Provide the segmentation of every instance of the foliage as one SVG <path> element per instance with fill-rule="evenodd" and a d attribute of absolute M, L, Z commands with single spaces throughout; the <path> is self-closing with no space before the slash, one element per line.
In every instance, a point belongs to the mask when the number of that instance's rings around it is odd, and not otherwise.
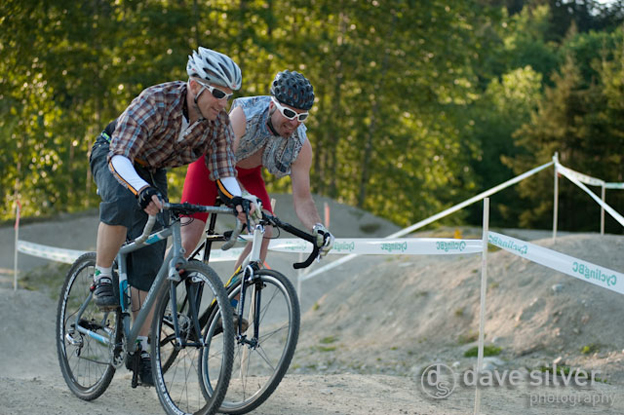
<path fill-rule="evenodd" d="M 497 346 L 491 345 L 483 345 L 483 356 L 488 357 L 494 356 L 498 356 L 502 352 L 502 348 Z M 464 357 L 478 357 L 478 347 L 474 346 L 469 349 L 464 353 Z"/>
<path fill-rule="evenodd" d="M 624 71 L 622 55 L 622 31 L 612 34 L 617 40 L 617 48 L 613 51 L 615 58 L 609 61 L 605 58 L 608 54 L 603 52 L 591 62 L 598 78 L 589 83 L 584 79 L 574 57 L 569 54 L 559 73 L 552 76 L 554 86 L 546 88 L 543 99 L 529 122 L 524 125 L 515 133 L 516 143 L 524 153 L 504 161 L 517 172 L 525 170 L 529 167 L 549 161 L 553 154 L 557 151 L 561 163 L 570 168 L 607 181 L 620 182 L 624 179 L 622 168 L 624 145 L 622 138 L 622 95 L 621 81 Z M 567 181 L 561 181 L 560 192 L 560 211 L 567 213 L 561 216 L 561 229 L 584 230 L 595 230 L 600 208 L 589 202 L 588 196 Z M 539 179 L 519 184 L 519 191 L 526 201 L 526 209 L 520 216 L 520 225 L 530 227 L 548 227 L 550 218 L 547 212 L 552 211 L 552 177 L 541 176 Z M 624 195 L 614 192 L 607 202 L 620 212 L 624 206 Z M 621 227 L 607 220 L 607 230 L 621 232 Z M 536 193 L 547 197 L 539 200 L 533 198 Z"/>
<path fill-rule="evenodd" d="M 603 6 L 591 1 L 526 1 L 485 2 L 474 0 L 391 1 L 265 0 L 216 1 L 116 0 L 6 0 L 0 3 L 0 96 L 0 196 L 0 219 L 11 218 L 16 198 L 21 200 L 25 217 L 83 210 L 98 203 L 87 160 L 95 137 L 144 87 L 185 77 L 186 56 L 199 45 L 228 53 L 243 69 L 243 86 L 238 96 L 266 94 L 274 74 L 286 68 L 303 72 L 315 85 L 316 101 L 307 128 L 315 156 L 312 172 L 313 191 L 365 209 L 404 225 L 424 218 L 549 159 L 556 150 L 566 165 L 609 181 L 622 181 L 622 75 L 621 8 Z M 495 202 L 494 224 L 549 226 L 552 180 L 546 177 L 503 194 Z M 169 173 L 171 198 L 179 198 L 186 168 L 177 168 Z M 270 191 L 289 191 L 290 178 L 265 177 Z M 476 209 L 446 219 L 455 223 L 480 220 Z M 572 206 L 580 200 L 574 189 L 562 189 L 562 203 Z M 581 215 L 563 225 L 587 228 L 593 222 Z M 532 200 L 536 187 L 544 198 Z"/>

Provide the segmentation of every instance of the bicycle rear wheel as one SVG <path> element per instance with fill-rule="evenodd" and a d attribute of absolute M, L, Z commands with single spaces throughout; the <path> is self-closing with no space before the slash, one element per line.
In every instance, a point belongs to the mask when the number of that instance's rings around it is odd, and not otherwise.
<path fill-rule="evenodd" d="M 233 356 L 233 341 L 234 331 L 232 321 L 232 313 L 225 289 L 216 273 L 208 266 L 198 261 L 189 261 L 185 266 L 184 278 L 181 282 L 168 284 L 168 289 L 162 293 L 156 308 L 151 334 L 152 348 L 152 367 L 159 399 L 168 414 L 215 414 L 225 395 L 230 379 Z M 203 378 L 200 361 L 207 339 L 217 342 L 224 351 L 219 362 L 221 372 L 215 381 L 216 387 L 209 394 L 206 387 L 202 385 Z M 211 308 L 228 316 L 220 326 L 220 334 L 216 335 L 217 327 L 199 326 L 199 334 L 194 321 L 199 322 L 199 316 Z M 174 316 L 178 322 L 180 345 L 176 339 Z M 174 310 L 171 299 L 171 289 L 175 290 L 176 305 Z"/>
<path fill-rule="evenodd" d="M 257 283 L 246 286 L 245 301 L 243 316 L 249 322 L 249 327 L 242 338 L 237 339 L 234 346 L 234 363 L 228 391 L 219 412 L 234 414 L 244 414 L 258 407 L 273 393 L 289 368 L 297 344 L 300 322 L 300 308 L 294 287 L 284 275 L 276 271 L 263 269 L 255 273 L 262 279 Z M 204 384 L 211 387 L 218 372 L 216 365 L 212 364 L 213 360 L 219 362 L 221 352 L 220 343 L 210 343 L 208 352 L 203 355 L 203 363 L 207 367 L 202 371 L 207 377 Z M 231 300 L 240 294 L 241 287 L 240 283 L 228 289 L 228 295 Z M 256 340 L 254 320 L 259 324 L 259 335 Z M 258 310 L 257 316 L 252 315 L 254 308 Z M 215 320 L 211 318 L 209 325 Z M 238 335 L 238 327 L 234 327 Z"/>
<path fill-rule="evenodd" d="M 82 255 L 74 262 L 67 274 L 61 293 L 57 311 L 56 338 L 58 359 L 63 377 L 72 392 L 80 398 L 89 401 L 97 398 L 108 388 L 116 369 L 112 364 L 112 352 L 121 322 L 121 314 L 119 310 L 104 312 L 99 309 L 92 300 L 91 288 L 95 266 L 95 253 L 91 252 Z"/>

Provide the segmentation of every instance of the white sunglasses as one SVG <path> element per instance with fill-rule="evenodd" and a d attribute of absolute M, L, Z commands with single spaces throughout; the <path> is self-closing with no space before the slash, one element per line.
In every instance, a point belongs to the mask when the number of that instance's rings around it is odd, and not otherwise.
<path fill-rule="evenodd" d="M 228 94 L 220 89 L 196 80 L 202 87 L 207 89 L 212 93 L 213 97 L 219 100 L 224 99 L 229 100 L 232 98 L 233 94 L 234 93 Z"/>
<path fill-rule="evenodd" d="M 272 100 L 281 114 L 283 116 L 289 120 L 297 119 L 298 122 L 304 122 L 308 117 L 309 113 L 307 112 L 302 113 L 298 113 L 291 109 L 283 106 L 279 103 L 275 97 L 272 97 Z"/>

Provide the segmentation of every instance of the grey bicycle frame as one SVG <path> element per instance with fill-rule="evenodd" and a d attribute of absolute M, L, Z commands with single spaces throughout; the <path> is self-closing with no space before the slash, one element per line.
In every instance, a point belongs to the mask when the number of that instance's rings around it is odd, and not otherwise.
<path fill-rule="evenodd" d="M 181 245 L 180 222 L 176 221 L 170 226 L 143 239 L 145 233 L 130 244 L 122 246 L 117 256 L 119 281 L 119 288 L 123 319 L 123 327 L 126 338 L 127 352 L 134 353 L 137 347 L 136 340 L 142 327 L 160 292 L 164 288 L 166 281 L 166 275 L 174 279 L 177 274 L 175 264 L 186 264 Z M 131 325 L 131 317 L 126 308 L 126 302 L 123 297 L 127 294 L 128 290 L 127 263 L 126 259 L 128 254 L 144 247 L 166 239 L 173 234 L 173 243 L 172 247 L 167 254 L 163 262 L 139 312 Z M 148 229 L 149 221 L 145 228 Z"/>
<path fill-rule="evenodd" d="M 181 242 L 180 223 L 177 219 L 168 226 L 161 230 L 151 234 L 157 216 L 149 216 L 148 220 L 141 235 L 133 241 L 122 246 L 117 256 L 120 300 L 122 310 L 124 331 L 128 353 L 133 353 L 137 350 L 136 340 L 142 327 L 154 305 L 159 293 L 164 289 L 168 280 L 179 281 L 179 276 L 177 268 L 187 263 Z M 124 298 L 128 293 L 127 262 L 127 255 L 146 246 L 168 239 L 173 234 L 172 247 L 168 252 L 133 323 L 131 325 L 131 317 L 126 307 L 126 302 Z M 109 346 L 114 341 L 75 324 L 79 331 Z M 206 207 L 207 213 L 232 213 L 232 209 L 225 207 L 212 207 Z M 227 249 L 233 245 L 240 231 L 235 231 L 229 243 L 224 244 L 223 249 Z M 92 296 L 92 294 L 82 307 L 77 317 L 77 322 Z M 237 218 L 235 229 L 241 229 L 240 223 Z M 165 209 L 169 205 L 165 203 Z"/>

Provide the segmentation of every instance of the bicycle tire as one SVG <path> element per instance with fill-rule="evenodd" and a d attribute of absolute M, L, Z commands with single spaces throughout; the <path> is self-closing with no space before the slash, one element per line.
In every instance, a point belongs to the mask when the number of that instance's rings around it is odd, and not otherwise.
<path fill-rule="evenodd" d="M 231 317 L 232 313 L 225 289 L 220 279 L 214 270 L 201 262 L 193 260 L 185 265 L 185 279 L 179 283 L 167 284 L 168 288 L 161 293 L 155 311 L 151 332 L 152 362 L 152 370 L 160 402 L 168 414 L 214 414 L 220 406 L 228 387 L 233 359 L 234 330 Z M 206 388 L 201 384 L 204 377 L 201 372 L 200 357 L 203 353 L 199 340 L 208 338 L 215 342 L 219 342 L 224 351 L 220 363 L 220 370 L 216 388 L 210 393 L 206 393 Z M 197 317 L 214 304 L 220 315 L 225 313 L 229 318 L 223 319 L 222 332 L 213 338 L 215 326 L 205 326 L 200 329 L 200 335 L 195 331 L 188 302 L 183 302 L 190 296 L 198 300 Z M 190 344 L 175 349 L 175 335 L 173 331 L 173 314 L 170 298 L 170 288 L 175 287 L 177 306 L 176 313 L 181 340 Z"/>
<path fill-rule="evenodd" d="M 90 288 L 93 283 L 93 276 L 95 268 L 95 252 L 89 252 L 80 256 L 72 265 L 66 276 L 61 292 L 57 311 L 56 334 L 57 354 L 63 378 L 72 392 L 81 399 L 88 401 L 98 398 L 108 387 L 114 375 L 116 370 L 112 363 L 112 348 L 120 333 L 121 321 L 121 313 L 119 309 L 107 312 L 101 311 L 91 299 L 86 303 L 91 294 Z M 106 345 L 87 335 L 82 334 L 76 330 L 76 322 L 74 318 L 82 305 L 87 305 L 78 324 L 87 327 L 102 336 L 110 339 L 110 345 Z"/>
<path fill-rule="evenodd" d="M 289 368 L 297 345 L 300 323 L 300 308 L 296 292 L 291 282 L 282 274 L 274 270 L 263 269 L 256 272 L 261 278 L 262 283 L 260 312 L 258 317 L 260 334 L 257 347 L 253 348 L 236 340 L 234 346 L 234 364 L 228 390 L 219 412 L 230 414 L 242 414 L 252 411 L 268 399 L 278 386 Z M 210 344 L 209 354 L 205 353 L 203 364 L 209 365 L 202 373 L 212 375 L 210 360 L 206 358 L 215 359 L 221 352 L 216 345 Z M 255 285 L 251 284 L 247 288 L 244 316 L 248 316 L 251 300 L 249 293 L 256 292 Z M 228 296 L 231 300 L 239 294 L 241 286 L 239 283 L 228 288 Z M 249 327 L 246 334 L 253 335 L 253 321 L 249 320 Z M 209 377 L 202 383 L 209 386 L 213 383 Z M 209 326 L 215 317 L 211 316 Z"/>

